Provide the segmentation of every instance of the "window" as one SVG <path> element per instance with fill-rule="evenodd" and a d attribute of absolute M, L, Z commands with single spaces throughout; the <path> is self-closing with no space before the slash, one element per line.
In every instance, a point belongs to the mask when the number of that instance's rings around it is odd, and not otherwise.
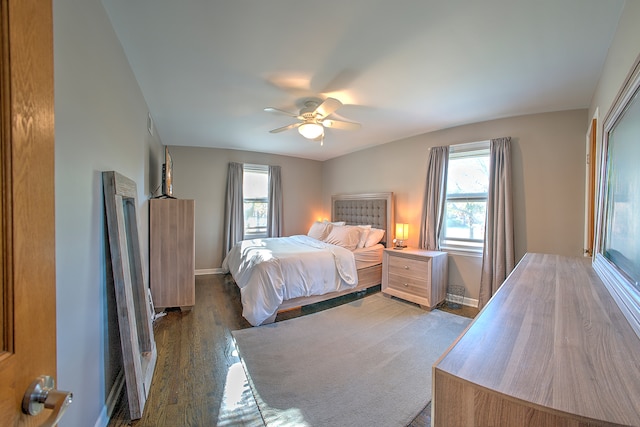
<path fill-rule="evenodd" d="M 244 227 L 244 239 L 263 237 L 267 237 L 267 223 L 269 206 L 268 193 L 268 166 L 264 165 L 244 165 L 243 176 Z"/>
<path fill-rule="evenodd" d="M 488 194 L 490 153 L 488 141 L 450 146 L 446 187 L 446 196 L 443 227 L 440 240 L 441 248 L 481 252 L 483 248 L 485 227 L 487 198 Z"/>
<path fill-rule="evenodd" d="M 640 125 L 640 60 L 635 63 L 620 94 L 611 108 L 604 123 L 599 184 L 599 194 L 596 235 L 594 248 L 595 252 L 593 267 L 606 286 L 629 323 L 640 338 L 640 242 L 637 237 L 640 233 L 640 218 L 637 213 L 640 208 L 640 171 L 637 166 L 640 155 Z M 639 354 L 628 354 L 630 358 L 637 358 Z"/>

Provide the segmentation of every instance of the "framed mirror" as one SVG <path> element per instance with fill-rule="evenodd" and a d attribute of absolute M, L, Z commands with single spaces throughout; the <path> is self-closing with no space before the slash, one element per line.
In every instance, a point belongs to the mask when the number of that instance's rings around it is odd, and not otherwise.
<path fill-rule="evenodd" d="M 639 56 L 604 122 L 599 191 L 598 216 L 593 263 L 594 268 L 607 287 L 638 336 L 640 336 L 640 166 L 640 58 Z"/>
<path fill-rule="evenodd" d="M 114 171 L 102 172 L 106 215 L 117 309 L 118 321 L 122 348 L 125 379 L 131 419 L 135 420 L 141 418 L 148 395 L 157 357 L 157 353 L 153 331 L 151 307 L 148 303 L 148 289 L 143 272 L 141 249 L 138 232 L 137 211 L 137 191 L 135 182 Z"/>

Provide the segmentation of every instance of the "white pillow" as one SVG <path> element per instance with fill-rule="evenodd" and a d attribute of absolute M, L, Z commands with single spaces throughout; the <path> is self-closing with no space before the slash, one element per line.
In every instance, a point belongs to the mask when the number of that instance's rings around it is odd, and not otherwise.
<path fill-rule="evenodd" d="M 362 230 L 360 239 L 358 243 L 357 248 L 364 248 L 368 236 L 371 229 L 371 225 L 358 225 L 357 227 L 361 228 Z"/>
<path fill-rule="evenodd" d="M 333 226 L 331 223 L 326 222 L 322 222 L 316 221 L 310 228 L 307 234 L 310 237 L 323 241 L 329 234 Z"/>
<path fill-rule="evenodd" d="M 346 223 L 345 221 L 341 221 L 331 222 L 325 219 L 324 222 L 327 223 L 331 224 L 335 226 L 342 226 L 346 225 Z"/>
<path fill-rule="evenodd" d="M 330 232 L 324 240 L 325 242 L 343 247 L 350 250 L 355 250 L 360 240 L 362 229 L 356 226 L 344 226 L 332 227 Z"/>
<path fill-rule="evenodd" d="M 385 234 L 385 230 L 375 228 L 371 228 L 367 237 L 364 248 L 365 247 L 369 247 L 375 245 L 381 241 Z"/>

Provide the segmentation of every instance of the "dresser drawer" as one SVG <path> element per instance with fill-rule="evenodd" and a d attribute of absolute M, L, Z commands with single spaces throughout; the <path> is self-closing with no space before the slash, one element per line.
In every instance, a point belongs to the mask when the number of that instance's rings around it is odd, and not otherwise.
<path fill-rule="evenodd" d="M 401 291 L 410 293 L 414 295 L 429 298 L 429 282 L 425 279 L 412 278 L 404 275 L 395 275 L 390 272 L 388 276 L 388 287 L 394 289 Z"/>
<path fill-rule="evenodd" d="M 398 256 L 390 256 L 388 259 L 388 269 L 390 275 L 395 275 L 407 278 L 408 279 L 415 279 L 427 283 L 427 278 L 429 275 L 429 260 L 427 259 L 418 260 L 416 259 Z"/>

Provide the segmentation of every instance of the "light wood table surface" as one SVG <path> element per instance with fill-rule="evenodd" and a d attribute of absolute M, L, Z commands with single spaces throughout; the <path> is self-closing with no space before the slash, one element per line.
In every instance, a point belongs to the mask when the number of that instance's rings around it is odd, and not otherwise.
<path fill-rule="evenodd" d="M 433 403 L 434 426 L 442 427 L 451 426 L 564 425 L 568 426 L 605 425 L 640 425 L 640 340 L 634 332 L 604 285 L 591 267 L 591 259 L 539 254 L 527 254 L 467 330 L 434 366 Z"/>

